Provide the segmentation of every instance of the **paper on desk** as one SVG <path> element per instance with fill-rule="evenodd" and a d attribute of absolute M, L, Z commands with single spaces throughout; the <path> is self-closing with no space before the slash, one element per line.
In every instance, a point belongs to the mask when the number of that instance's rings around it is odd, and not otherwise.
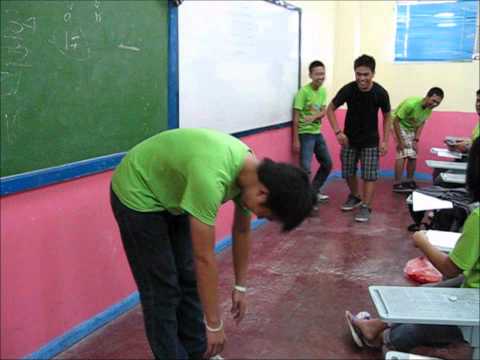
<path fill-rule="evenodd" d="M 445 200 L 441 200 L 431 196 L 425 195 L 416 191 L 415 190 L 412 194 L 413 207 L 413 211 L 434 210 L 438 209 L 442 209 L 453 208 L 453 203 Z"/>
<path fill-rule="evenodd" d="M 458 152 L 452 152 L 445 148 L 437 148 L 433 147 L 435 148 L 431 148 L 431 152 L 435 154 L 440 157 L 452 158 L 456 159 L 460 159 L 462 158 L 462 154 Z"/>
<path fill-rule="evenodd" d="M 458 240 L 462 234 L 457 232 L 453 232 L 433 230 L 429 230 L 425 233 L 428 239 L 431 244 L 440 250 L 446 252 L 450 252 L 455 246 Z"/>

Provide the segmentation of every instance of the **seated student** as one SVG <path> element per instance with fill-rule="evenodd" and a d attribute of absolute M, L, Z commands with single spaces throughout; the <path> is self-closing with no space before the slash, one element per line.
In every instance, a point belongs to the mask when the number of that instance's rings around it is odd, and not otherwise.
<path fill-rule="evenodd" d="M 475 104 L 477 115 L 479 116 L 478 119 L 477 123 L 472 132 L 471 139 L 467 140 L 460 141 L 453 144 L 448 145 L 449 150 L 464 153 L 468 153 L 470 149 L 472 143 L 475 139 L 479 137 L 480 133 L 480 88 L 476 93 L 476 104 Z"/>
<path fill-rule="evenodd" d="M 476 93 L 476 101 L 475 105 L 477 114 L 479 117 L 477 123 L 472 132 L 471 139 L 466 140 L 457 142 L 453 144 L 447 144 L 450 151 L 454 151 L 462 153 L 468 155 L 471 145 L 474 140 L 479 137 L 480 133 L 480 88 Z M 458 187 L 458 185 L 443 182 L 440 176 L 441 172 L 451 172 L 455 173 L 457 171 L 438 168 L 435 168 L 432 173 L 433 183 L 436 185 L 444 187 Z M 466 162 L 466 157 L 462 157 L 464 158 L 458 160 L 458 161 Z"/>
<path fill-rule="evenodd" d="M 404 352 L 409 352 L 414 348 L 422 346 L 444 346 L 455 343 L 463 342 L 462 331 L 456 326 L 409 324 L 395 324 L 391 326 L 379 319 L 358 318 L 347 311 L 346 316 L 348 325 L 355 343 L 360 347 L 366 346 L 378 348 L 384 347 L 388 350 L 394 350 Z M 451 253 L 447 255 L 430 244 L 424 232 L 420 231 L 413 235 L 414 244 L 421 250 L 438 270 L 447 278 L 454 278 L 463 272 L 464 278 L 462 287 L 475 288 L 480 288 L 480 254 L 479 243 L 480 231 L 479 227 L 480 219 L 480 207 L 477 207 L 470 215 L 465 222 L 462 235 Z M 478 137 L 472 145 L 469 158 L 467 173 L 467 186 L 475 201 L 480 201 L 480 141 Z"/>
<path fill-rule="evenodd" d="M 444 97 L 444 91 L 437 87 L 432 87 L 423 98 L 418 96 L 410 97 L 401 102 L 393 114 L 393 125 L 397 146 L 397 152 L 395 166 L 395 176 L 393 188 L 393 192 L 408 192 L 416 189 L 416 184 L 414 180 L 414 175 L 416 167 L 417 151 L 420 137 L 426 121 L 431 115 L 433 109 L 440 105 Z M 402 174 L 406 162 L 407 177 L 406 181 L 402 182 Z"/>
<path fill-rule="evenodd" d="M 284 231 L 294 229 L 312 212 L 314 198 L 307 174 L 300 168 L 266 159 L 259 162 L 245 144 L 230 135 L 208 129 L 176 129 L 162 132 L 140 143 L 128 152 L 112 175 L 111 202 L 129 264 L 138 288 L 144 316 L 146 334 L 155 358 L 167 359 L 184 358 L 210 358 L 222 352 L 225 340 L 218 288 L 218 272 L 215 257 L 215 220 L 221 204 L 233 199 L 235 206 L 232 230 L 233 240 L 232 250 L 235 281 L 232 291 L 232 313 L 238 324 L 246 312 L 246 282 L 250 237 L 250 211 L 258 216 L 282 223 Z"/>

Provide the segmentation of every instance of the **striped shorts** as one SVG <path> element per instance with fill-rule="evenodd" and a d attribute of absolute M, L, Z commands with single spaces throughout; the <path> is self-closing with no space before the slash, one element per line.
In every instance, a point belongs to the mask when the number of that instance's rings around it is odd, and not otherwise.
<path fill-rule="evenodd" d="M 361 176 L 363 180 L 370 181 L 374 181 L 378 179 L 379 157 L 379 148 L 377 147 L 362 148 L 342 147 L 341 153 L 342 173 L 342 178 L 347 178 L 356 175 L 358 161 L 360 161 L 361 169 Z"/>

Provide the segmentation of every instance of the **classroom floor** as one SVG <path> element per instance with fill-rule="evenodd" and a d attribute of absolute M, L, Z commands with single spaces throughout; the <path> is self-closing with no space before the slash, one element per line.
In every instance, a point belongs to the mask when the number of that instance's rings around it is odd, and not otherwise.
<path fill-rule="evenodd" d="M 344 314 L 346 309 L 356 312 L 363 310 L 376 314 L 368 293 L 368 285 L 407 285 L 411 283 L 403 277 L 403 268 L 407 260 L 420 255 L 411 242 L 411 235 L 405 227 L 412 222 L 405 205 L 405 195 L 392 193 L 391 189 L 392 179 L 383 179 L 378 182 L 371 222 L 365 224 L 354 222 L 354 212 L 340 212 L 340 206 L 348 194 L 346 184 L 340 179 L 334 179 L 327 184 L 325 191 L 331 198 L 329 202 L 321 206 L 317 214 L 306 220 L 300 227 L 288 234 L 279 234 L 277 225 L 269 223 L 254 231 L 249 272 L 249 312 L 238 328 L 229 317 L 230 293 L 233 280 L 231 255 L 229 248 L 218 255 L 218 259 L 221 278 L 220 287 L 227 337 L 227 345 L 222 355 L 226 359 L 252 358 L 299 359 L 368 359 L 381 357 L 380 353 L 370 350 L 360 350 L 355 347 L 345 325 Z M 144 333 L 141 310 L 138 306 L 58 356 L 58 359 L 146 359 L 152 358 Z"/>

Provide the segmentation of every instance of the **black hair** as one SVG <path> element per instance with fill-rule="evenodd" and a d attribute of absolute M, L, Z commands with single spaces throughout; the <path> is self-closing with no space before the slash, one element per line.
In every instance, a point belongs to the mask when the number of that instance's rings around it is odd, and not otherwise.
<path fill-rule="evenodd" d="M 476 93 L 477 96 L 480 96 L 480 89 L 478 89 Z"/>
<path fill-rule="evenodd" d="M 473 197 L 473 201 L 480 201 L 480 137 L 477 137 L 473 143 L 470 149 L 468 160 L 467 172 L 466 177 L 466 186 L 468 190 Z"/>
<path fill-rule="evenodd" d="M 275 162 L 270 159 L 265 158 L 260 164 L 257 170 L 259 181 L 269 190 L 266 202 L 263 204 L 271 210 L 273 215 L 283 226 L 283 231 L 290 231 L 302 223 L 302 222 L 312 211 L 314 203 L 313 191 L 311 187 L 307 173 L 298 167 L 285 163 Z"/>
<path fill-rule="evenodd" d="M 325 67 L 324 63 L 318 60 L 314 60 L 316 61 L 311 62 L 309 66 L 309 70 L 310 74 L 312 72 L 314 68 L 318 67 L 322 67 L 325 68 Z"/>
<path fill-rule="evenodd" d="M 443 100 L 444 96 L 444 92 L 441 88 L 437 87 L 432 87 L 427 93 L 427 97 L 431 97 L 435 95 L 441 97 Z"/>
<path fill-rule="evenodd" d="M 361 66 L 364 66 L 369 68 L 372 72 L 373 73 L 375 73 L 375 68 L 376 66 L 375 59 L 371 56 L 363 54 L 354 61 L 354 70 Z"/>

